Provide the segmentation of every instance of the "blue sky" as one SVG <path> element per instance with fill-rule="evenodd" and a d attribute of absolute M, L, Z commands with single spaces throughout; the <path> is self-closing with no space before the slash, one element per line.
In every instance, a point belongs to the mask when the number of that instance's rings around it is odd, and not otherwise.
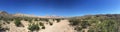
<path fill-rule="evenodd" d="M 0 0 L 0 10 L 3 10 L 7 12 L 12 14 L 17 13 L 29 14 L 33 14 L 39 16 L 51 15 L 66 16 L 79 16 L 89 14 L 120 14 L 120 0 Z"/>

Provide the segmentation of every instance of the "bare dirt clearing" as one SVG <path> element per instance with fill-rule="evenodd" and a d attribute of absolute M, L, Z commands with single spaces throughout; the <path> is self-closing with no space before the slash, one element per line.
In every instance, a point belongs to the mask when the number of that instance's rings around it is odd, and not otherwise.
<path fill-rule="evenodd" d="M 69 26 L 69 24 L 68 20 L 61 20 L 61 21 L 57 23 L 55 22 L 54 21 L 52 26 L 47 26 L 45 30 L 41 30 L 40 32 L 75 32 L 73 28 L 74 27 Z"/>

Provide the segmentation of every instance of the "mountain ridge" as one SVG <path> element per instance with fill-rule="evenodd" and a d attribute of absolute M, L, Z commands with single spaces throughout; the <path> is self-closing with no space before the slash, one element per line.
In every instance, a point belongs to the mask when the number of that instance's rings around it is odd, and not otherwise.
<path fill-rule="evenodd" d="M 5 11 L 0 11 L 0 15 L 3 16 L 9 16 L 20 17 L 33 17 L 44 18 L 65 18 L 62 16 L 37 16 L 28 14 L 24 14 L 20 13 L 10 14 Z"/>

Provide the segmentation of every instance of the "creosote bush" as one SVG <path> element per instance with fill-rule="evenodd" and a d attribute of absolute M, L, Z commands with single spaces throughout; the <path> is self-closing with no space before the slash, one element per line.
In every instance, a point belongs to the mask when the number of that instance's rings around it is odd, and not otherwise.
<path fill-rule="evenodd" d="M 18 27 L 22 25 L 20 21 L 22 20 L 16 19 L 15 18 L 15 22 L 14 22 L 17 27 L 18 25 Z"/>
<path fill-rule="evenodd" d="M 44 24 L 40 22 L 39 23 L 40 26 L 44 26 Z"/>
<path fill-rule="evenodd" d="M 46 18 L 40 18 L 39 20 L 48 22 L 49 20 Z"/>
<path fill-rule="evenodd" d="M 77 19 L 70 19 L 70 21 L 69 19 L 70 25 L 74 25 L 72 26 L 77 25 L 81 22 Z"/>
<path fill-rule="evenodd" d="M 53 25 L 53 23 L 51 22 L 48 23 L 51 25 Z"/>
<path fill-rule="evenodd" d="M 35 18 L 34 21 L 39 21 L 38 18 Z"/>
<path fill-rule="evenodd" d="M 43 23 L 39 22 L 39 26 L 40 25 L 42 29 L 45 29 L 45 27 Z"/>
<path fill-rule="evenodd" d="M 28 22 L 31 23 L 32 23 L 32 20 L 34 19 L 29 19 Z"/>
<path fill-rule="evenodd" d="M 118 32 L 120 30 L 118 29 L 120 24 L 119 25 L 119 20 L 117 19 L 120 19 L 120 18 L 116 18 L 112 16 L 109 16 L 105 17 L 101 16 L 97 17 L 89 16 L 90 17 L 85 17 L 77 18 L 79 17 L 75 18 L 69 19 L 70 24 L 73 26 L 74 26 L 75 30 L 79 31 L 77 32 L 82 32 L 84 28 L 85 29 L 89 29 L 88 32 Z M 87 28 L 88 27 L 90 28 Z"/>
<path fill-rule="evenodd" d="M 45 26 L 43 26 L 42 29 L 45 29 Z"/>
<path fill-rule="evenodd" d="M 38 25 L 39 24 L 33 24 L 29 25 L 28 29 L 31 31 L 39 30 L 40 29 Z"/>
<path fill-rule="evenodd" d="M 57 22 L 60 22 L 60 19 L 56 19 Z"/>

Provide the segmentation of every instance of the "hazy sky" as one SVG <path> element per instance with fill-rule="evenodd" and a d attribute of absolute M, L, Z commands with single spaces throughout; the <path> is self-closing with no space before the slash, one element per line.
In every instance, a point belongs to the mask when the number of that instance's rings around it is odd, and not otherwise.
<path fill-rule="evenodd" d="M 31 14 L 32 14 L 40 16 L 51 15 L 66 16 L 79 16 L 89 14 L 120 14 L 120 0 L 0 0 L 0 10 L 2 10 L 7 11 L 7 12 L 12 14 L 15 13 Z"/>

